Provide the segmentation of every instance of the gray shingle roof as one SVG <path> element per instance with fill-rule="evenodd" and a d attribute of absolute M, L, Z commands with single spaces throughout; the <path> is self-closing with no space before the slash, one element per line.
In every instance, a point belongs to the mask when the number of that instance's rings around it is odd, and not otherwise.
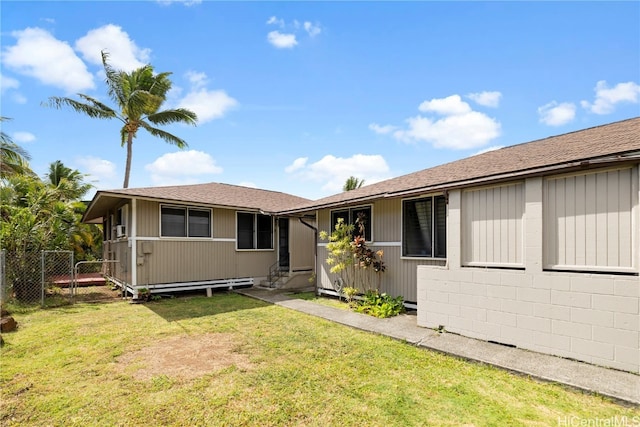
<path fill-rule="evenodd" d="M 521 144 L 511 146 L 477 155 L 366 186 L 353 190 L 303 204 L 287 212 L 296 212 L 357 202 L 382 197 L 390 197 L 407 193 L 459 187 L 466 182 L 483 180 L 487 181 L 496 180 L 507 175 L 540 173 L 543 169 L 557 167 L 636 151 L 640 150 L 640 117 Z"/>

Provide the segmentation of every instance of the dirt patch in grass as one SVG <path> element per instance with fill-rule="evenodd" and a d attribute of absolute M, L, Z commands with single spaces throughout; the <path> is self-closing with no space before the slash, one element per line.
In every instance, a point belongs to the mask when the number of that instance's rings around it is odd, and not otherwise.
<path fill-rule="evenodd" d="M 157 342 L 152 345 L 133 352 L 127 353 L 118 358 L 119 366 L 122 371 L 129 373 L 138 380 L 147 380 L 160 375 L 182 379 L 192 379 L 233 366 L 245 370 L 251 369 L 253 365 L 246 354 L 240 353 L 238 338 L 232 334 L 219 333 L 190 336 L 184 335 L 173 337 Z"/>

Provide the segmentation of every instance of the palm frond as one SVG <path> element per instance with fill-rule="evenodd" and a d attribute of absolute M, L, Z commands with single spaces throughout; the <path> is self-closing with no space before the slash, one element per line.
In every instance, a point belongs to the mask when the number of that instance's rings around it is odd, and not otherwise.
<path fill-rule="evenodd" d="M 184 108 L 174 109 L 164 110 L 154 114 L 148 116 L 147 119 L 152 123 L 157 125 L 161 125 L 173 123 L 183 123 L 192 125 L 196 125 L 198 119 L 196 113 Z"/>
<path fill-rule="evenodd" d="M 143 121 L 140 122 L 142 128 L 149 132 L 153 136 L 158 137 L 162 139 L 166 142 L 176 146 L 180 148 L 187 148 L 188 146 L 187 142 L 180 138 L 172 134 L 157 128 L 151 126 L 147 123 Z"/>
<path fill-rule="evenodd" d="M 114 69 L 108 62 L 109 55 L 107 51 L 103 50 L 101 52 L 103 66 L 106 77 L 105 82 L 108 89 L 108 95 L 119 105 L 123 105 L 126 101 L 126 96 L 123 91 L 122 78 L 122 73 Z"/>
<path fill-rule="evenodd" d="M 128 117 L 135 119 L 141 118 L 144 116 L 152 114 L 156 112 L 164 101 L 164 99 L 145 90 L 135 90 L 130 96 L 128 100 L 127 107 Z"/>
<path fill-rule="evenodd" d="M 128 133 L 126 129 L 126 125 L 122 127 L 120 131 L 121 137 L 121 146 L 123 147 L 125 144 L 127 139 Z"/>
<path fill-rule="evenodd" d="M 77 112 L 85 114 L 92 118 L 109 119 L 117 117 L 115 111 L 111 109 L 105 110 L 94 105 L 80 102 L 67 97 L 49 97 L 49 103 L 44 105 L 58 109 L 67 106 Z"/>
<path fill-rule="evenodd" d="M 3 131 L 0 131 L 0 177 L 4 179 L 14 175 L 32 175 L 33 173 L 28 162 L 32 158 L 27 151 L 12 140 L 10 136 Z M 5 121 L 10 119 L 4 117 L 0 117 L 0 122 Z"/>
<path fill-rule="evenodd" d="M 153 84 L 149 88 L 149 92 L 153 94 L 161 97 L 166 99 L 166 95 L 172 86 L 172 82 L 168 77 L 173 73 L 169 72 L 158 73 L 155 77 L 154 75 L 154 80 Z"/>
<path fill-rule="evenodd" d="M 79 93 L 78 96 L 79 97 L 85 100 L 90 105 L 91 105 L 96 108 L 104 110 L 106 112 L 110 112 L 114 115 L 112 116 L 117 116 L 117 112 L 114 109 L 107 105 L 94 98 L 84 94 Z"/>

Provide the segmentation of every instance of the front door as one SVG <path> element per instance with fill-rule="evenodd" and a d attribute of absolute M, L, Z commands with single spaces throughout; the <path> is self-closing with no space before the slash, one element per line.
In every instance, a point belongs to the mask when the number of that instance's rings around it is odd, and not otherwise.
<path fill-rule="evenodd" d="M 288 270 L 290 265 L 289 248 L 289 218 L 278 218 L 278 225 L 279 243 L 278 247 L 279 257 L 279 266 L 281 270 Z"/>

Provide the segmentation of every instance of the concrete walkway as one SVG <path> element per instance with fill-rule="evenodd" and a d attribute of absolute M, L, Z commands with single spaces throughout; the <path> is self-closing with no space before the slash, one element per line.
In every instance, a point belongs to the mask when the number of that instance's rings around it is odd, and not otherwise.
<path fill-rule="evenodd" d="M 593 392 L 625 402 L 640 405 L 640 376 L 624 372 L 516 348 L 504 346 L 448 333 L 440 333 L 428 328 L 418 327 L 415 315 L 405 314 L 386 319 L 379 319 L 374 317 L 295 298 L 290 291 L 281 291 L 254 287 L 235 291 L 244 295 L 366 331 L 384 335 L 416 345 L 466 359 L 487 364 L 547 381 L 562 383 L 586 391 Z"/>

